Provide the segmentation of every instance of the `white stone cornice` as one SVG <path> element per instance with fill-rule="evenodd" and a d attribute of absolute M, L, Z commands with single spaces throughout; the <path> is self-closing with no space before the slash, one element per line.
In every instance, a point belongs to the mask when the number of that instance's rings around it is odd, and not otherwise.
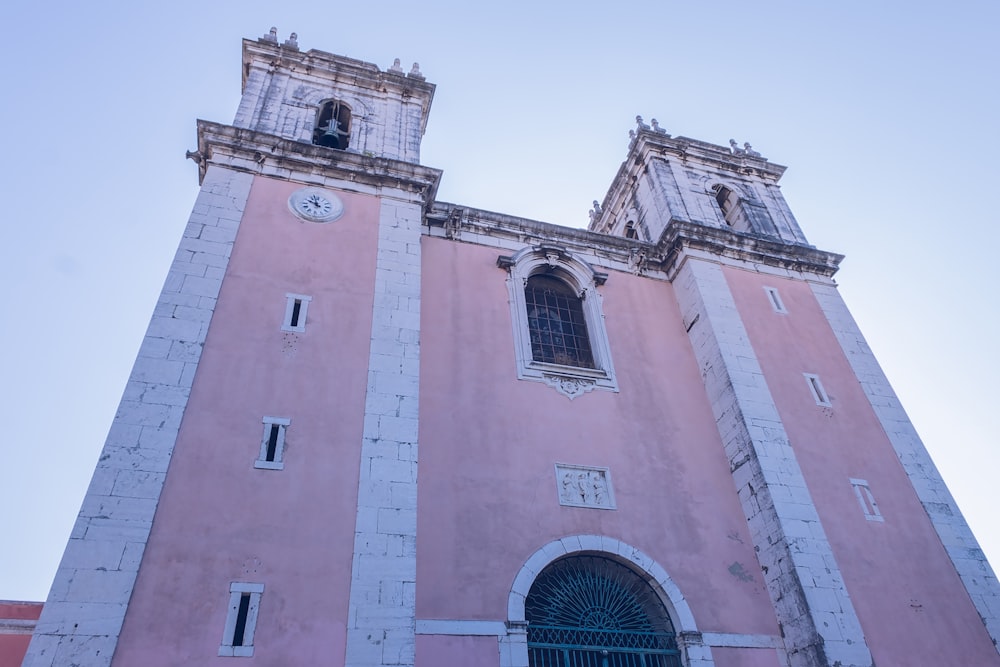
<path fill-rule="evenodd" d="M 330 178 L 376 188 L 387 187 L 418 194 L 425 202 L 433 202 L 443 171 L 415 163 L 345 151 L 338 151 L 233 126 L 198 120 L 198 152 L 189 155 L 199 162 L 199 179 L 203 180 L 208 164 L 217 164 L 233 170 L 320 185 Z"/>
<path fill-rule="evenodd" d="M 819 250 L 810 246 L 794 245 L 749 234 L 673 220 L 668 224 L 660 241 L 656 246 L 656 254 L 662 257 L 661 267 L 673 281 L 681 267 L 685 256 L 693 251 L 703 251 L 722 263 L 733 263 L 771 266 L 797 273 L 803 273 L 829 278 L 837 272 L 844 255 Z"/>

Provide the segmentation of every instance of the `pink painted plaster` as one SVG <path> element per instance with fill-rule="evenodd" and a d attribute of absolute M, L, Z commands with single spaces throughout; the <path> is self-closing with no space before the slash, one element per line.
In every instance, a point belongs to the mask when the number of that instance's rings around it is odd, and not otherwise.
<path fill-rule="evenodd" d="M 17 628 L 27 621 L 37 621 L 44 603 L 37 602 L 0 601 L 0 667 L 20 667 L 31 639 L 32 630 L 27 626 L 23 631 Z"/>
<path fill-rule="evenodd" d="M 567 535 L 596 534 L 616 538 L 644 551 L 664 568 L 687 599 L 700 630 L 777 635 L 777 626 L 698 369 L 670 285 L 617 272 L 600 288 L 620 393 L 595 391 L 572 400 L 541 383 L 517 380 L 505 271 L 496 268 L 497 249 L 423 238 L 420 463 L 418 501 L 417 618 L 506 620 L 507 600 L 514 578 L 528 557 L 546 543 Z M 614 511 L 559 506 L 554 469 L 555 462 L 610 467 L 618 509 Z"/>
<path fill-rule="evenodd" d="M 907 665 L 1000 665 L 997 653 L 850 366 L 808 285 L 727 267 L 726 276 L 811 493 L 876 663 Z M 870 486 L 885 522 L 866 521 L 848 479 L 863 478 Z M 802 373 L 817 373 L 830 397 L 832 408 L 816 406 Z M 774 313 L 763 286 L 777 287 L 789 314 Z"/>
<path fill-rule="evenodd" d="M 231 664 L 232 658 L 217 658 L 227 612 L 230 581 L 265 583 L 256 631 L 254 665 L 343 664 L 372 310 L 379 202 L 373 197 L 341 192 L 347 210 L 341 219 L 327 225 L 302 222 L 288 211 L 286 201 L 298 185 L 258 177 L 254 182 L 178 438 L 176 448 L 115 657 L 115 665 Z M 289 417 L 283 471 L 255 470 L 265 416 Z M 311 295 L 305 333 L 281 332 L 287 292 Z"/>
<path fill-rule="evenodd" d="M 416 639 L 415 667 L 444 667 L 448 666 L 475 667 L 498 667 L 500 660 L 498 638 L 489 636 L 437 636 L 419 635 Z"/>
<path fill-rule="evenodd" d="M 712 648 L 712 656 L 716 667 L 782 667 L 784 663 L 779 658 L 775 649 L 749 648 L 723 648 Z"/>

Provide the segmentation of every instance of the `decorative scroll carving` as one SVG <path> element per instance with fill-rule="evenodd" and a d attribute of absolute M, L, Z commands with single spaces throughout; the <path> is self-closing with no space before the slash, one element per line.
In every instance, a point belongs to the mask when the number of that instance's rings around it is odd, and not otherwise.
<path fill-rule="evenodd" d="M 553 387 L 562 394 L 571 399 L 575 398 L 596 388 L 596 380 L 549 373 L 544 373 L 543 376 L 546 383 Z"/>
<path fill-rule="evenodd" d="M 608 468 L 556 463 L 555 467 L 558 495 L 560 505 L 577 507 L 583 507 L 605 509 L 616 509 Z"/>

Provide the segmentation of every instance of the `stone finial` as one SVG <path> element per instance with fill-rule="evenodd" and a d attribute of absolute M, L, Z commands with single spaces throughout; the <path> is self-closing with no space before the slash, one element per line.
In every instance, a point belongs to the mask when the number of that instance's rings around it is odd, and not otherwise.
<path fill-rule="evenodd" d="M 754 157 L 761 157 L 760 153 L 753 150 L 751 145 L 745 141 L 744 146 L 745 153 L 749 156 Z"/>
<path fill-rule="evenodd" d="M 412 67 L 410 71 L 407 75 L 408 77 L 417 79 L 421 80 L 425 80 L 425 78 L 422 74 L 419 67 L 419 63 L 414 62 Z"/>
<path fill-rule="evenodd" d="M 298 50 L 297 33 L 292 32 L 289 37 L 284 43 L 283 47 Z"/>
<path fill-rule="evenodd" d="M 598 220 L 601 216 L 603 211 L 598 201 L 593 199 L 592 205 L 592 209 L 588 213 L 591 223 L 592 224 Z"/>
<path fill-rule="evenodd" d="M 403 70 L 401 66 L 401 62 L 399 58 L 395 58 L 392 65 L 389 70 L 394 73 L 403 74 Z"/>
<path fill-rule="evenodd" d="M 629 132 L 629 134 L 630 140 L 634 141 L 636 139 L 636 135 L 635 131 L 630 129 Z"/>
<path fill-rule="evenodd" d="M 665 130 L 661 128 L 656 118 L 652 118 L 651 121 L 652 128 L 654 132 L 662 134 L 666 134 Z"/>
<path fill-rule="evenodd" d="M 642 117 L 638 114 L 635 118 L 637 125 L 640 130 L 646 130 L 650 129 L 648 125 L 644 122 Z"/>
<path fill-rule="evenodd" d="M 739 147 L 735 139 L 730 139 L 729 142 L 731 149 L 732 153 L 736 155 L 741 155 L 745 154 L 745 150 L 740 148 Z"/>
<path fill-rule="evenodd" d="M 278 40 L 277 35 L 277 27 L 271 27 L 269 33 L 261 37 L 261 40 L 274 43 L 277 43 Z"/>

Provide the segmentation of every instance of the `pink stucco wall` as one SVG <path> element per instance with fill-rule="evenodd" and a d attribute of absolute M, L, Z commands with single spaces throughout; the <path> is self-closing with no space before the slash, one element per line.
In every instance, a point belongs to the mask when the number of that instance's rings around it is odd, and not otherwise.
<path fill-rule="evenodd" d="M 811 493 L 877 665 L 999 665 L 1000 659 L 978 616 L 847 361 L 808 284 L 728 268 L 726 276 Z M 866 479 L 886 521 L 866 521 L 848 478 Z M 832 408 L 817 406 L 802 374 L 806 372 L 818 374 L 831 400 Z M 786 316 L 773 312 L 763 286 L 777 287 L 789 312 Z"/>
<path fill-rule="evenodd" d="M 775 650 L 762 648 L 721 648 L 717 647 L 712 649 L 712 656 L 716 667 L 782 667 L 784 663 L 779 658 Z"/>
<path fill-rule="evenodd" d="M 490 636 L 425 636 L 417 635 L 416 641 L 415 667 L 497 667 L 500 661 L 498 639 Z"/>
<path fill-rule="evenodd" d="M 252 663 L 263 665 L 342 664 L 344 649 L 373 296 L 379 202 L 374 198 L 343 192 L 346 211 L 342 219 L 328 224 L 303 223 L 287 211 L 287 197 L 298 185 L 258 177 L 254 182 L 192 391 L 116 655 L 115 665 L 231 664 L 232 659 L 215 657 L 221 641 L 232 581 L 264 582 Z M 290 418 L 282 471 L 255 470 L 265 415 Z M 281 332 L 287 292 L 311 295 L 304 334 Z"/>
<path fill-rule="evenodd" d="M 20 667 L 31 639 L 32 626 L 26 622 L 38 620 L 44 603 L 37 602 L 0 601 L 0 658 L 0 667 Z"/>
<path fill-rule="evenodd" d="M 714 421 L 670 284 L 613 272 L 601 291 L 620 393 L 595 391 L 571 401 L 545 384 L 517 380 L 505 271 L 496 268 L 497 249 L 423 238 L 420 458 L 418 507 L 417 618 L 506 620 L 507 600 L 514 579 L 526 559 L 547 542 L 573 534 L 599 534 L 623 540 L 657 560 L 686 597 L 700 630 L 777 635 L 777 627 Z M 559 506 L 553 465 L 557 462 L 610 467 L 618 509 L 614 511 Z"/>

